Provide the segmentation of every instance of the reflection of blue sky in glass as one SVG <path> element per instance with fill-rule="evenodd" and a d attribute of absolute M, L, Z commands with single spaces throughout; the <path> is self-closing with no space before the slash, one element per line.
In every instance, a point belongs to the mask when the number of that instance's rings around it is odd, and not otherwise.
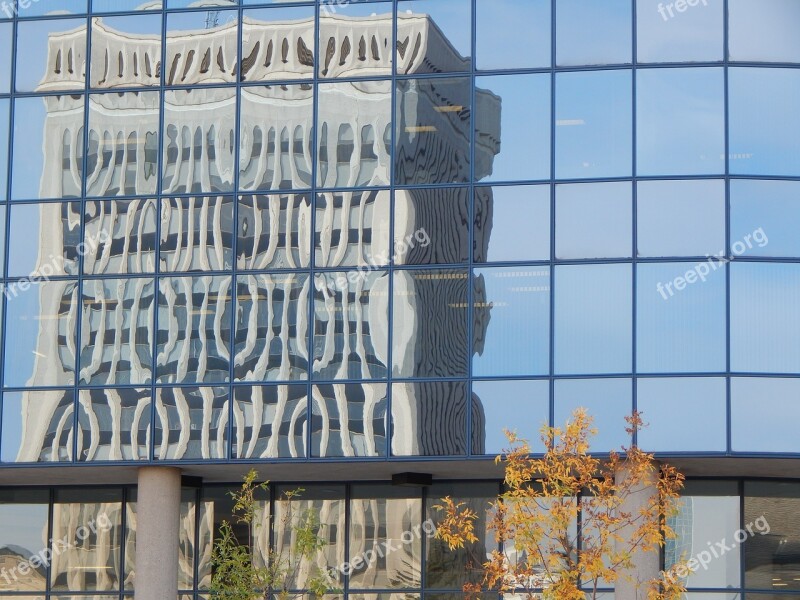
<path fill-rule="evenodd" d="M 25 204 L 11 205 L 10 209 L 9 260 L 8 272 L 10 277 L 26 277 L 35 271 L 40 258 L 43 223 L 42 214 L 42 204 Z"/>
<path fill-rule="evenodd" d="M 609 264 L 605 265 L 567 265 L 555 267 L 555 371 L 559 374 L 585 374 L 630 373 L 632 368 L 632 273 L 630 264 Z"/>
<path fill-rule="evenodd" d="M 729 72 L 730 131 L 731 173 L 784 176 L 800 176 L 800 111 L 797 106 L 800 95 L 800 69 L 731 68 Z"/>
<path fill-rule="evenodd" d="M 800 24 L 800 2 L 792 0 L 729 0 L 728 8 L 729 12 L 729 60 L 741 61 L 800 62 L 800 36 L 797 31 Z"/>
<path fill-rule="evenodd" d="M 510 446 L 503 430 L 515 431 L 519 436 L 528 440 L 534 453 L 542 452 L 539 437 L 541 426 L 549 424 L 549 380 L 514 380 L 512 381 L 477 381 L 473 383 L 473 392 L 480 398 L 485 414 L 485 454 L 497 455 Z"/>
<path fill-rule="evenodd" d="M 29 17 L 47 15 L 76 14 L 87 12 L 87 0 L 30 0 L 29 5 L 25 8 L 19 6 L 19 17 Z"/>
<path fill-rule="evenodd" d="M 496 186 L 492 188 L 493 197 L 492 210 L 492 226 L 489 238 L 488 255 L 487 262 L 496 262 L 532 260 L 550 260 L 550 185 L 532 185 L 530 186 Z M 523 245 L 519 240 L 526 240 Z"/>
<path fill-rule="evenodd" d="M 800 437 L 797 433 L 797 425 L 800 420 L 800 379 L 790 378 L 733 378 L 731 382 L 731 424 L 732 450 L 737 451 L 764 452 L 800 452 Z"/>
<path fill-rule="evenodd" d="M 725 249 L 725 184 L 723 180 L 671 180 L 667 181 L 640 181 L 637 185 L 638 255 L 648 257 L 703 256 L 707 254 L 716 254 Z"/>
<path fill-rule="evenodd" d="M 625 431 L 627 424 L 624 418 L 632 413 L 632 384 L 630 379 L 584 379 L 556 380 L 555 385 L 555 408 L 554 421 L 556 426 L 563 426 L 570 418 L 576 408 L 583 407 L 594 420 L 592 425 L 598 430 L 596 436 L 592 438 L 590 449 L 599 452 L 614 450 L 619 450 L 622 445 L 631 443 Z"/>
<path fill-rule="evenodd" d="M 16 91 L 32 92 L 36 90 L 48 70 L 48 54 L 49 36 L 81 29 L 85 32 L 86 26 L 85 19 L 62 19 L 19 22 L 17 33 L 15 84 Z M 80 51 L 81 57 L 85 57 L 85 46 Z M 82 62 L 76 58 L 76 67 Z"/>
<path fill-rule="evenodd" d="M 14 500 L 20 504 L 0 503 L 0 521 L 3 525 L 0 535 L 0 551 L 9 546 L 13 546 L 17 549 L 21 548 L 27 551 L 25 559 L 47 547 L 46 541 L 47 533 L 48 499 L 46 492 L 38 494 L 37 503 L 33 504 L 31 494 L 25 494 Z"/>
<path fill-rule="evenodd" d="M 94 13 L 101 12 L 120 12 L 138 10 L 147 10 L 160 9 L 162 5 L 156 0 L 92 0 L 92 10 Z"/>
<path fill-rule="evenodd" d="M 642 69 L 637 72 L 637 169 L 639 175 L 687 175 L 724 173 L 725 134 L 724 111 L 724 76 L 722 68 L 680 68 L 676 69 Z"/>
<path fill-rule="evenodd" d="M 637 406 L 648 426 L 639 432 L 638 441 L 644 451 L 725 451 L 727 444 L 726 419 L 726 382 L 724 378 L 674 378 L 640 378 L 637 383 Z"/>
<path fill-rule="evenodd" d="M 235 0 L 167 0 L 167 8 L 203 7 L 233 6 L 239 3 Z"/>
<path fill-rule="evenodd" d="M 477 32 L 476 61 L 478 70 L 551 67 L 551 0 L 477 0 L 476 23 Z"/>
<path fill-rule="evenodd" d="M 471 47 L 471 5 L 470 0 L 400 0 L 398 4 L 398 15 L 405 13 L 428 14 L 450 43 L 464 59 L 472 56 Z"/>
<path fill-rule="evenodd" d="M 10 79 L 11 75 L 12 45 L 12 23 L 0 23 L 0 93 L 9 93 L 11 83 Z"/>
<path fill-rule="evenodd" d="M 557 0 L 556 5 L 556 44 L 557 66 L 589 65 L 627 63 L 631 62 L 632 45 L 631 16 L 631 0 L 606 0 L 602 2 L 595 0 Z"/>
<path fill-rule="evenodd" d="M 8 151 L 10 119 L 10 101 L 7 99 L 0 99 L 0 200 L 5 200 L 7 192 L 8 160 Z"/>
<path fill-rule="evenodd" d="M 682 12 L 673 11 L 673 18 L 665 9 L 666 19 L 658 10 L 659 4 L 664 5 L 675 4 L 674 0 L 636 0 L 637 20 L 637 61 L 642 62 L 685 62 L 720 61 L 723 57 L 723 0 L 707 0 Z"/>
<path fill-rule="evenodd" d="M 44 151 L 44 132 L 46 112 L 46 107 L 44 99 L 40 97 L 18 98 L 15 102 L 14 147 L 14 156 L 12 178 L 12 199 L 34 199 L 39 197 L 39 193 L 43 171 Z"/>
<path fill-rule="evenodd" d="M 769 241 L 761 247 L 756 243 L 744 253 L 748 256 L 800 257 L 800 181 L 741 180 L 735 178 L 731 183 L 731 242 L 744 241 L 746 236 L 761 228 Z"/>
<path fill-rule="evenodd" d="M 115 17 L 113 16 L 99 17 L 94 20 L 99 21 L 107 27 L 116 31 L 125 33 L 152 36 L 161 37 L 162 23 L 162 16 L 159 14 L 142 14 L 144 15 L 124 16 Z"/>
<path fill-rule="evenodd" d="M 515 268 L 483 268 L 474 270 L 476 278 L 483 278 L 486 290 L 486 302 L 490 307 L 483 310 L 489 312 L 489 324 L 484 340 L 475 342 L 483 344 L 482 352 L 477 355 L 478 347 L 473 358 L 473 374 L 481 376 L 504 376 L 543 375 L 549 373 L 550 269 L 546 267 Z"/>
<path fill-rule="evenodd" d="M 501 98 L 500 112 L 501 122 L 500 153 L 495 156 L 491 175 L 482 180 L 487 181 L 504 181 L 550 179 L 551 98 L 550 74 L 533 74 L 484 77 L 476 77 L 476 88 L 487 90 Z M 480 101 L 477 106 L 477 123 L 482 121 Z M 486 121 L 493 122 L 488 114 Z"/>
<path fill-rule="evenodd" d="M 800 271 L 800 264 L 752 263 L 734 263 L 730 266 L 731 290 L 731 370 L 739 372 L 800 373 Z"/>
<path fill-rule="evenodd" d="M 726 366 L 726 324 L 725 303 L 726 281 L 724 267 L 720 265 L 716 272 L 705 262 L 708 273 L 705 283 L 699 279 L 680 290 L 672 288 L 673 296 L 666 289 L 663 294 L 657 290 L 658 284 L 672 284 L 677 277 L 685 277 L 688 271 L 695 271 L 699 263 L 682 263 L 639 264 L 637 268 L 637 371 L 641 373 L 686 372 L 713 372 L 724 371 Z"/>
<path fill-rule="evenodd" d="M 628 182 L 611 182 L 607 183 L 565 184 L 556 186 L 556 259 L 627 257 L 632 255 L 632 185 Z"/>
<path fill-rule="evenodd" d="M 167 35 L 178 35 L 184 32 L 193 31 L 202 31 L 213 28 L 215 26 L 219 27 L 238 20 L 238 11 L 234 10 L 224 10 L 220 11 L 197 11 L 167 14 Z"/>
<path fill-rule="evenodd" d="M 556 178 L 585 178 L 630 176 L 632 168 L 632 121 L 631 72 L 627 70 L 559 73 L 556 77 Z"/>

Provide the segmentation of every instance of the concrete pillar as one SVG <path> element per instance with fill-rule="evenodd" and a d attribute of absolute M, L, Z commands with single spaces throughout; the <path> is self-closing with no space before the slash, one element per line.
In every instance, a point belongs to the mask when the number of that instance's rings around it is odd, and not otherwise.
<path fill-rule="evenodd" d="M 164 467 L 143 467 L 138 472 L 135 589 L 135 600 L 176 600 L 178 593 L 178 560 L 181 492 L 181 469 Z"/>
<path fill-rule="evenodd" d="M 629 570 L 622 572 L 616 583 L 615 590 L 615 600 L 647 600 L 648 592 L 648 582 L 659 577 L 661 568 L 660 551 L 656 549 L 650 552 L 637 551 L 633 555 L 633 567 Z M 621 511 L 637 515 L 658 493 L 657 485 L 658 477 L 657 464 L 645 482 L 641 482 L 641 486 L 633 491 L 621 507 Z M 628 477 L 628 471 L 624 468 L 617 472 L 615 479 L 618 485 Z M 630 539 L 636 526 L 630 526 L 630 531 L 622 530 L 622 539 Z"/>

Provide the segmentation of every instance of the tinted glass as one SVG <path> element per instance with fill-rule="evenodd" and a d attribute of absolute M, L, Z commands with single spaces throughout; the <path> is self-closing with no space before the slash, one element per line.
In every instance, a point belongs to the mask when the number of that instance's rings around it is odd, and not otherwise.
<path fill-rule="evenodd" d="M 275 8 L 245 11 L 242 29 L 242 59 L 240 67 L 240 76 L 243 81 L 261 81 L 275 79 L 298 79 L 312 76 L 315 57 L 314 22 L 314 7 L 297 7 L 295 8 Z M 236 53 L 231 56 L 235 61 Z"/>
<path fill-rule="evenodd" d="M 11 86 L 11 72 L 13 36 L 12 31 L 12 23 L 0 23 L 0 93 L 5 94 L 9 93 Z M 0 19 L 4 15 L 0 12 Z"/>
<path fill-rule="evenodd" d="M 549 411 L 550 386 L 548 380 L 510 380 L 506 381 L 475 381 L 472 388 L 474 395 L 478 397 L 483 408 L 482 419 L 473 419 L 473 429 L 479 437 L 473 440 L 473 454 L 497 455 L 509 448 L 509 443 L 504 431 L 508 430 L 529 441 L 533 450 L 537 452 L 541 426 L 549 424 Z"/>
<path fill-rule="evenodd" d="M 120 87 L 157 86 L 161 81 L 160 65 L 161 61 L 161 47 L 162 19 L 161 15 L 142 15 L 119 17 L 96 17 L 92 19 L 91 79 L 90 86 L 99 88 Z M 136 37 L 136 49 L 128 54 L 122 52 L 120 39 Z"/>
<path fill-rule="evenodd" d="M 234 11 L 198 11 L 194 12 L 172 13 L 167 14 L 166 55 L 166 67 L 163 74 L 165 84 L 170 85 L 189 85 L 235 81 L 237 72 L 238 42 L 238 13 Z"/>
<path fill-rule="evenodd" d="M 247 459 L 260 458 L 294 458 L 306 456 L 307 422 L 307 387 L 303 385 L 286 386 L 239 386 L 234 389 L 233 426 L 233 458 Z"/>
<path fill-rule="evenodd" d="M 731 429 L 732 447 L 733 451 L 756 452 L 800 452 L 800 446 L 791 424 L 800 416 L 798 401 L 800 397 L 800 380 L 792 378 L 760 378 L 734 378 L 731 383 Z"/>
<path fill-rule="evenodd" d="M 79 268 L 80 256 L 77 249 L 80 242 L 80 206 L 78 202 L 70 203 L 53 202 L 15 205 L 9 208 L 10 231 L 9 242 L 9 275 L 13 277 L 28 277 L 33 279 L 37 276 L 45 277 L 69 275 L 77 275 Z M 92 248 L 88 247 L 90 253 Z"/>
<path fill-rule="evenodd" d="M 587 184 L 556 185 L 556 259 L 630 257 L 632 250 L 632 192 L 630 183 L 595 183 Z"/>
<path fill-rule="evenodd" d="M 232 198 L 216 196 L 164 199 L 161 203 L 160 268 L 162 272 L 173 271 L 218 271 L 231 269 L 233 261 L 233 220 L 234 204 Z"/>
<path fill-rule="evenodd" d="M 391 387 L 391 413 L 392 425 L 391 452 L 393 456 L 444 456 L 465 455 L 467 451 L 467 415 L 468 387 L 465 382 L 431 381 L 422 382 L 394 383 Z M 473 416 L 482 409 L 476 399 L 472 398 L 470 406 Z M 480 443 L 483 435 L 473 428 L 473 446 Z"/>
<path fill-rule="evenodd" d="M 746 254 L 757 256 L 795 257 L 800 256 L 800 241 L 795 233 L 800 225 L 800 182 L 741 180 L 731 180 L 731 239 L 744 244 Z"/>
<path fill-rule="evenodd" d="M 241 270 L 254 270 L 308 267 L 310 263 L 311 243 L 311 200 L 307 194 L 282 194 L 280 195 L 252 195 L 240 196 L 238 201 L 237 228 L 237 268 Z"/>
<path fill-rule="evenodd" d="M 637 56 L 639 62 L 684 62 L 721 61 L 723 57 L 723 0 L 688 0 L 684 2 L 662 2 L 658 0 L 636 0 L 637 30 Z"/>
<path fill-rule="evenodd" d="M 78 461 L 148 460 L 150 455 L 151 388 L 123 389 L 83 390 L 79 393 L 78 422 L 77 432 L 78 438 Z"/>
<path fill-rule="evenodd" d="M 37 591 L 44 590 L 46 583 L 46 565 L 39 564 L 32 569 L 23 569 L 26 573 L 19 573 L 20 566 L 28 563 L 30 557 L 37 556 L 40 551 L 47 548 L 46 543 L 48 523 L 48 491 L 12 491 L 0 492 L 0 519 L 4 524 L 3 530 L 0 534 L 0 550 L 6 558 L 5 568 L 10 575 L 0 581 L 0 591 L 20 591 L 24 590 Z"/>
<path fill-rule="evenodd" d="M 394 251 L 393 260 L 396 265 L 418 265 L 466 263 L 469 259 L 470 230 L 469 225 L 469 188 L 432 188 L 430 189 L 396 190 L 394 201 Z M 387 203 L 389 193 L 380 194 L 380 202 L 376 201 L 372 214 L 372 227 L 364 227 L 364 218 L 370 215 L 369 210 L 360 210 L 358 214 L 363 224 L 357 229 L 364 230 L 365 235 L 371 234 L 373 249 L 379 249 L 382 241 L 389 234 L 383 230 L 387 224 L 381 205 Z M 368 259 L 368 263 L 378 266 L 388 261 L 388 254 L 379 252 Z M 487 236 L 485 231 L 475 232 L 481 243 Z M 358 245 L 366 255 L 369 247 L 363 242 Z M 486 198 L 485 203 L 491 204 L 491 200 Z M 351 226 L 350 231 L 355 231 L 356 227 Z"/>
<path fill-rule="evenodd" d="M 157 201 L 150 199 L 124 201 L 87 201 L 84 207 L 84 235 L 85 251 L 83 255 L 83 273 L 90 274 L 146 273 L 155 271 L 156 233 L 156 225 L 158 218 Z"/>
<path fill-rule="evenodd" d="M 85 87 L 86 55 L 86 19 L 60 19 L 58 20 L 39 20 L 19 23 L 17 28 L 15 89 L 20 92 L 66 90 L 79 90 Z M 25 16 L 32 16 L 30 9 L 52 7 L 60 0 L 34 3 L 30 3 L 30 7 Z"/>
<path fill-rule="evenodd" d="M 69 462 L 73 461 L 74 411 L 75 398 L 73 390 L 30 390 L 22 392 L 5 392 L 3 396 L 2 419 L 2 451 L 0 458 L 2 462 L 34 463 L 39 462 Z M 31 428 L 32 421 L 30 415 L 30 406 L 37 406 L 36 418 Z"/>
<path fill-rule="evenodd" d="M 795 25 L 800 21 L 800 5 L 790 0 L 729 0 L 728 8 L 729 12 L 729 60 L 742 61 L 786 62 L 800 62 L 800 39 L 795 35 L 796 31 Z"/>
<path fill-rule="evenodd" d="M 345 386 L 335 385 L 313 385 L 311 404 L 312 415 L 311 430 L 312 457 L 365 457 L 386 455 L 387 410 L 388 404 L 386 384 L 350 384 Z"/>
<path fill-rule="evenodd" d="M 472 31 L 472 12 L 469 0 L 399 0 L 397 10 L 398 23 L 397 28 L 398 48 L 407 43 L 406 39 L 413 38 L 412 44 L 407 46 L 406 56 L 398 56 L 397 67 L 398 73 L 468 71 L 471 67 L 472 45 L 470 32 Z M 413 57 L 418 51 L 408 52 L 412 46 L 417 48 L 417 41 L 423 32 L 429 37 L 422 56 Z M 449 46 L 456 51 L 455 55 L 447 47 Z"/>
<path fill-rule="evenodd" d="M 228 387 L 173 387 L 156 390 L 155 401 L 154 446 L 154 459 L 159 460 L 179 460 L 222 459 L 228 458 L 228 426 L 229 418 Z"/>
<path fill-rule="evenodd" d="M 477 42 L 476 50 L 477 68 L 484 69 L 541 68 L 551 66 L 551 3 L 547 0 L 477 0 L 476 10 Z M 520 19 L 519 14 L 526 14 L 526 19 Z"/>
<path fill-rule="evenodd" d="M 588 65 L 626 63 L 631 61 L 632 41 L 631 0 L 615 0 L 599 3 L 589 0 L 563 0 L 557 3 L 556 57 L 558 66 Z"/>
<path fill-rule="evenodd" d="M 322 77 L 357 77 L 367 75 L 391 75 L 393 62 L 392 51 L 392 4 L 383 2 L 327 3 L 322 2 L 320 10 L 319 46 L 324 52 L 319 61 L 319 72 Z M 342 35 L 340 25 L 343 19 L 350 21 L 348 34 Z M 313 7 L 309 12 L 309 20 L 313 25 Z"/>
<path fill-rule="evenodd" d="M 551 231 L 550 227 L 551 189 L 547 184 L 536 186 L 510 186 L 480 187 L 475 189 L 474 217 L 475 238 L 481 242 L 475 244 L 474 257 L 475 262 L 498 262 L 532 260 L 549 260 Z M 525 245 L 518 242 L 522 239 L 526 239 Z"/>
<path fill-rule="evenodd" d="M 555 380 L 555 406 L 554 423 L 562 425 L 571 419 L 573 412 L 578 408 L 585 408 L 594 419 L 593 426 L 599 432 L 590 440 L 590 449 L 599 452 L 607 452 L 611 450 L 619 450 L 623 444 L 630 445 L 630 440 L 625 430 L 627 426 L 625 417 L 631 415 L 632 405 L 632 388 L 630 379 L 571 379 L 567 380 Z"/>

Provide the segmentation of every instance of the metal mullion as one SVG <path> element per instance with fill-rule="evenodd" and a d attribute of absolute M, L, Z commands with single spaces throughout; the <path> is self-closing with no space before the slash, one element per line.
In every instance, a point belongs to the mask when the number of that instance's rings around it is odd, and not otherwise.
<path fill-rule="evenodd" d="M 557 110 L 556 95 L 557 91 L 556 58 L 556 0 L 551 0 L 551 61 L 549 73 L 550 77 L 550 203 L 550 240 L 549 275 L 550 289 L 548 293 L 549 307 L 549 409 L 548 422 L 550 427 L 555 427 L 555 292 L 556 260 L 556 229 L 555 225 L 556 213 L 556 116 Z"/>
<path fill-rule="evenodd" d="M 724 146 L 725 200 L 725 257 L 728 259 L 731 246 L 731 199 L 730 168 L 730 132 L 729 83 L 729 55 L 728 14 L 729 4 L 728 0 L 723 0 L 723 68 L 724 86 L 723 90 L 724 132 Z M 725 308 L 726 328 L 725 332 L 726 370 L 726 449 L 729 454 L 733 451 L 732 426 L 732 391 L 731 358 L 731 270 L 730 261 L 726 259 L 725 268 L 726 285 Z"/>
<path fill-rule="evenodd" d="M 631 184 L 630 182 L 632 219 L 631 226 L 631 280 L 632 284 L 631 293 L 631 347 L 632 351 L 631 362 L 631 410 L 634 415 L 638 410 L 638 364 L 637 360 L 638 306 L 637 294 L 638 278 L 638 186 L 637 137 L 638 133 L 637 122 L 637 68 L 636 61 L 637 29 L 636 25 L 637 13 L 635 0 L 629 0 L 631 4 L 632 49 L 631 68 L 631 142 L 632 146 L 631 159 Z M 638 446 L 639 428 L 634 428 L 629 443 Z"/>
<path fill-rule="evenodd" d="M 468 254 L 466 267 L 467 271 L 466 310 L 466 330 L 467 334 L 465 344 L 467 350 L 466 357 L 467 362 L 466 369 L 467 379 L 465 383 L 466 433 L 465 447 L 463 456 L 467 459 L 472 456 L 474 450 L 472 442 L 473 430 L 472 381 L 473 371 L 474 341 L 475 337 L 474 328 L 475 300 L 474 285 L 475 279 L 475 212 L 476 176 L 475 172 L 476 156 L 475 146 L 477 137 L 476 130 L 478 120 L 476 116 L 477 110 L 476 71 L 477 31 L 477 0 L 470 0 L 471 48 L 470 71 L 470 104 L 468 128 L 469 144 L 469 184 L 467 188 L 468 197 L 467 212 L 467 224 Z"/>

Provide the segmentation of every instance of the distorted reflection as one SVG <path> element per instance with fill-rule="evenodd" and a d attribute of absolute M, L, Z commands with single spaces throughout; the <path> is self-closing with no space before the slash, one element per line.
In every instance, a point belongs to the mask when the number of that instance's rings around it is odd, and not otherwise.
<path fill-rule="evenodd" d="M 386 456 L 387 406 L 387 389 L 385 384 L 315 385 L 312 389 L 312 421 L 311 426 L 312 456 L 321 457 Z"/>

